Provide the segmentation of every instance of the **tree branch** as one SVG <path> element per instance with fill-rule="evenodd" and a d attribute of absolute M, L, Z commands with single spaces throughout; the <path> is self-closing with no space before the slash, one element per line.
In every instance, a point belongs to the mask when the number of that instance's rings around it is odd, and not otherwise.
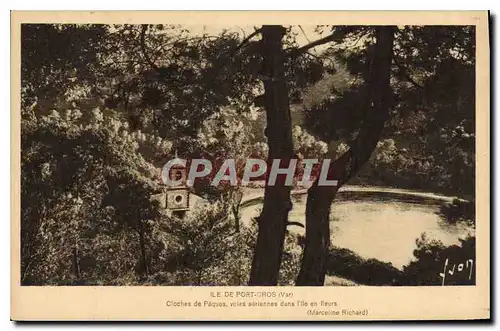
<path fill-rule="evenodd" d="M 308 43 L 312 43 L 311 42 L 307 36 L 304 30 L 301 25 L 298 25 L 298 26 L 302 32 Z"/>
<path fill-rule="evenodd" d="M 258 34 L 261 33 L 261 29 L 258 29 L 245 38 L 243 40 L 236 48 L 232 53 L 230 57 L 234 56 L 238 51 L 242 48 L 254 37 Z"/>
<path fill-rule="evenodd" d="M 294 225 L 300 227 L 305 228 L 305 227 L 302 223 L 293 221 L 292 222 L 288 221 L 290 222 L 287 222 L 287 226 L 292 226 Z"/>
<path fill-rule="evenodd" d="M 393 58 L 395 66 L 396 65 L 403 76 L 405 76 L 406 80 L 416 87 L 420 89 L 424 89 L 424 87 L 415 81 L 411 76 L 403 65 L 398 62 L 397 58 L 394 53 Z"/>
<path fill-rule="evenodd" d="M 342 29 L 334 31 L 333 33 L 325 37 L 309 43 L 303 46 L 296 49 L 291 52 L 292 56 L 297 56 L 307 51 L 312 48 L 331 42 L 335 42 L 342 41 L 346 36 L 347 35 L 353 32 L 356 27 L 352 27 L 348 29 Z"/>
<path fill-rule="evenodd" d="M 335 65 L 335 61 L 333 60 L 329 57 L 324 57 L 316 55 L 313 54 L 309 52 L 306 52 L 302 54 L 308 55 L 321 61 L 329 61 L 331 65 Z"/>
<path fill-rule="evenodd" d="M 292 51 L 293 56 L 297 56 L 308 51 L 310 49 L 333 41 L 338 41 L 342 39 L 344 37 L 335 34 L 331 34 L 333 35 L 330 35 L 320 39 L 307 44 Z"/>
<path fill-rule="evenodd" d="M 147 53 L 145 42 L 145 35 L 148 28 L 148 25 L 143 23 L 140 38 L 140 40 L 141 50 L 145 59 L 149 66 L 151 66 L 154 70 L 159 72 L 159 69 L 157 65 L 152 61 Z"/>

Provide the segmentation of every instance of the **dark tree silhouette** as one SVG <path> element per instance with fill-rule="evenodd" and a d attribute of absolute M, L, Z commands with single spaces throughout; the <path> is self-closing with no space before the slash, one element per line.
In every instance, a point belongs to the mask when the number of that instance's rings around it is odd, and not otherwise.
<path fill-rule="evenodd" d="M 368 160 L 376 146 L 389 113 L 390 91 L 390 77 L 394 31 L 394 27 L 378 27 L 376 31 L 376 40 L 370 72 L 370 79 L 368 83 L 370 90 L 369 96 L 370 106 L 357 138 L 352 147 L 331 165 L 329 171 L 330 178 L 338 179 L 338 186 L 318 186 L 318 181 L 315 182 L 308 192 L 306 211 L 306 234 L 304 254 L 300 271 L 297 280 L 297 285 L 323 285 L 326 272 L 325 262 L 330 242 L 329 216 L 332 202 L 338 189 L 352 177 Z"/>
<path fill-rule="evenodd" d="M 267 118 L 267 127 L 265 131 L 268 139 L 269 150 L 268 161 L 269 166 L 276 159 L 282 160 L 282 164 L 289 162 L 293 156 L 293 149 L 290 108 L 288 97 L 288 91 L 285 80 L 284 61 L 285 63 L 284 53 L 281 41 L 286 31 L 282 26 L 263 26 L 261 46 L 263 61 L 263 68 L 262 72 L 265 90 L 264 101 Z M 288 214 L 292 207 L 290 196 L 291 186 L 285 186 L 284 180 L 278 180 L 275 186 L 266 186 L 262 213 L 258 219 L 259 230 L 250 278 L 249 285 L 276 285 L 277 283 L 288 218 Z"/>

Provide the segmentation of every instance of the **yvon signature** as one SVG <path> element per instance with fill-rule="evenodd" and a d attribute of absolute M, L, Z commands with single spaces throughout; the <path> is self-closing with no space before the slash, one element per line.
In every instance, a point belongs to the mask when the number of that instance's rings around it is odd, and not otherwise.
<path fill-rule="evenodd" d="M 474 259 L 469 259 L 457 262 L 458 263 L 453 263 L 447 258 L 446 258 L 443 269 L 443 272 L 439 274 L 442 279 L 442 285 L 448 285 L 451 283 L 455 283 L 460 280 L 472 280 L 474 268 Z"/>

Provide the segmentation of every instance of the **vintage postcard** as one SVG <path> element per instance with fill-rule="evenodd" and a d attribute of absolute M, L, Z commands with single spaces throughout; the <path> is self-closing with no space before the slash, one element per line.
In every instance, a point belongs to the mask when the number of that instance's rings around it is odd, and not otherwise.
<path fill-rule="evenodd" d="M 11 318 L 16 321 L 65 320 L 218 321 L 235 320 L 260 321 L 465 320 L 490 318 L 490 77 L 489 13 L 485 11 L 373 12 L 124 12 L 18 12 L 11 14 L 12 171 L 11 268 Z"/>

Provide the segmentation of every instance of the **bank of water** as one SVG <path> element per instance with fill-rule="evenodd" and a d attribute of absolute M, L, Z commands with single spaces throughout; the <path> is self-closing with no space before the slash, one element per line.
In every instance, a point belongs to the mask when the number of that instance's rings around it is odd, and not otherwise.
<path fill-rule="evenodd" d="M 401 269 L 413 259 L 413 251 L 416 247 L 416 240 L 425 232 L 428 239 L 440 240 L 446 246 L 460 243 L 458 238 L 463 238 L 474 230 L 464 224 L 452 225 L 445 222 L 438 213 L 440 201 L 433 198 L 429 200 L 403 198 L 391 197 L 382 194 L 380 199 L 376 195 L 368 196 L 349 197 L 349 199 L 340 199 L 333 204 L 331 214 L 331 240 L 332 245 L 351 250 L 365 258 L 373 258 L 385 262 L 390 262 L 394 267 Z M 294 206 L 290 214 L 290 221 L 304 223 L 305 215 L 306 194 L 299 194 L 294 196 Z M 258 216 L 262 207 L 262 202 L 249 204 L 243 210 L 242 216 L 245 223 L 251 222 L 252 218 Z M 304 234 L 304 229 L 293 225 L 289 230 Z"/>

